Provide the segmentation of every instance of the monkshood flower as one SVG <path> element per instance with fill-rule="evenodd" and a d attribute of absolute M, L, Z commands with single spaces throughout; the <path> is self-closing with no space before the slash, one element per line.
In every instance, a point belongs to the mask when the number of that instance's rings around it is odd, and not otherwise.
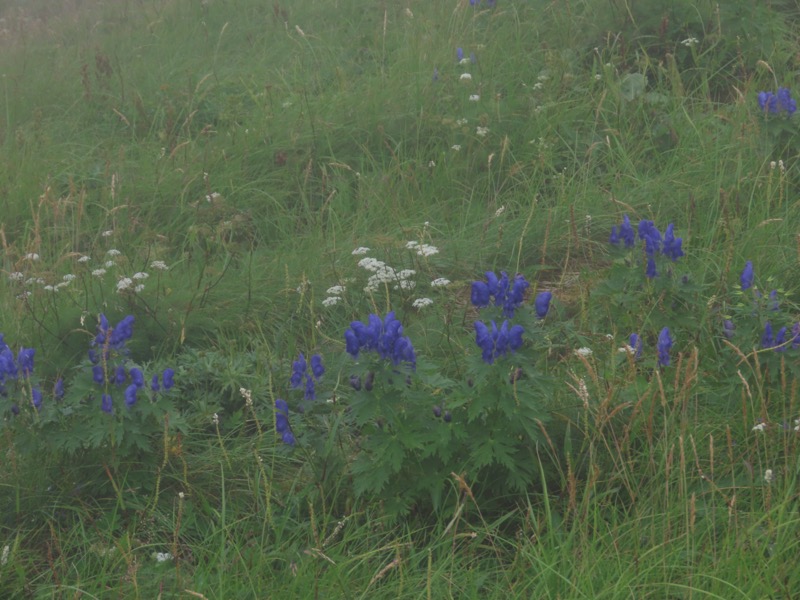
<path fill-rule="evenodd" d="M 796 111 L 797 107 L 796 101 L 792 97 L 789 88 L 778 88 L 777 95 L 771 92 L 763 91 L 758 94 L 758 103 L 761 110 L 766 113 L 778 114 L 784 112 L 791 116 Z"/>
<path fill-rule="evenodd" d="M 460 63 L 464 58 L 464 53 L 463 48 L 459 47 L 456 49 L 457 61 Z"/>
<path fill-rule="evenodd" d="M 171 389 L 174 385 L 174 369 L 168 368 L 163 371 L 162 378 L 163 389 L 167 390 Z"/>
<path fill-rule="evenodd" d="M 740 278 L 741 286 L 741 290 L 744 291 L 752 287 L 754 278 L 754 271 L 752 261 L 747 261 L 745 266 L 741 274 Z"/>
<path fill-rule="evenodd" d="M 34 359 L 35 349 L 31 348 L 20 348 L 17 357 L 17 364 L 23 378 L 27 378 L 32 374 L 34 365 Z"/>
<path fill-rule="evenodd" d="M 544 319 L 547 314 L 549 310 L 550 303 L 552 298 L 552 293 L 549 291 L 545 291 L 538 294 L 535 300 L 534 305 L 536 315 L 538 319 Z"/>
<path fill-rule="evenodd" d="M 655 278 L 658 274 L 654 258 L 650 255 L 647 259 L 646 274 L 645 272 L 647 278 Z"/>
<path fill-rule="evenodd" d="M 322 359 L 320 355 L 313 355 L 311 359 L 311 367 L 313 376 L 317 379 L 321 378 L 324 373 L 325 373 L 325 369 L 322 363 Z"/>
<path fill-rule="evenodd" d="M 134 367 L 130 369 L 129 373 L 132 383 L 138 390 L 144 386 L 144 375 L 139 368 Z"/>
<path fill-rule="evenodd" d="M 662 253 L 670 258 L 674 263 L 679 257 L 684 256 L 682 249 L 682 238 L 674 236 L 674 224 L 670 223 L 666 228 L 663 241 Z"/>
<path fill-rule="evenodd" d="M 768 321 L 765 325 L 761 340 L 761 344 L 762 348 L 767 349 L 772 348 L 776 345 L 776 341 L 773 333 L 772 324 Z"/>
<path fill-rule="evenodd" d="M 499 329 L 495 321 L 491 321 L 491 331 L 487 325 L 480 321 L 476 321 L 474 325 L 476 333 L 476 343 L 482 351 L 482 359 L 488 364 L 492 364 L 497 357 L 505 355 L 510 351 L 516 351 L 522 344 L 522 337 L 524 330 L 521 325 L 515 325 L 510 328 L 507 320 L 505 320 Z"/>
<path fill-rule="evenodd" d="M 103 393 L 101 397 L 101 410 L 107 414 L 111 414 L 113 409 L 112 400 L 111 395 Z"/>
<path fill-rule="evenodd" d="M 136 384 L 130 384 L 126 389 L 124 394 L 125 402 L 126 407 L 130 409 L 137 401 L 137 392 L 138 388 Z"/>
<path fill-rule="evenodd" d="M 129 315 L 122 319 L 115 327 L 111 328 L 107 317 L 102 313 L 99 318 L 98 328 L 98 332 L 91 345 L 103 348 L 104 356 L 105 361 L 109 358 L 110 350 L 114 350 L 118 352 L 124 352 L 126 349 L 126 342 L 133 336 L 133 324 L 135 319 L 133 315 Z M 89 358 L 95 364 L 100 362 L 100 358 L 94 349 L 89 349 Z"/>
<path fill-rule="evenodd" d="M 378 315 L 370 314 L 366 323 L 353 321 L 345 332 L 346 351 L 356 360 L 361 351 L 374 351 L 383 359 L 391 359 L 395 366 L 405 361 L 415 368 L 416 362 L 415 352 L 409 339 L 402 336 L 403 330 L 402 324 L 395 317 L 395 313 L 391 310 L 382 321 Z"/>
<path fill-rule="evenodd" d="M 780 311 L 780 303 L 778 299 L 778 290 L 772 290 L 769 295 L 769 299 L 771 304 L 770 310 L 775 311 Z"/>
<path fill-rule="evenodd" d="M 775 337 L 775 350 L 779 352 L 783 352 L 789 349 L 786 343 L 787 327 L 782 327 L 778 332 Z"/>
<path fill-rule="evenodd" d="M 632 333 L 629 338 L 629 346 L 631 354 L 633 354 L 634 358 L 637 359 L 641 356 L 643 349 L 643 343 L 641 337 L 636 333 Z"/>
<path fill-rule="evenodd" d="M 486 283 L 477 281 L 472 284 L 471 298 L 474 305 L 480 308 L 488 305 L 491 297 L 493 297 L 495 306 L 503 306 L 504 316 L 513 317 L 515 309 L 520 306 L 524 299 L 524 293 L 530 285 L 520 273 L 516 275 L 512 284 L 504 270 L 499 279 L 495 273 L 490 271 L 485 274 L 487 279 Z"/>
<path fill-rule="evenodd" d="M 60 400 L 64 398 L 65 392 L 64 386 L 64 382 L 63 378 L 59 378 L 55 383 L 53 393 L 54 399 Z"/>
<path fill-rule="evenodd" d="M 727 319 L 723 321 L 723 335 L 728 339 L 733 339 L 735 332 L 735 325 L 731 320 Z"/>
<path fill-rule="evenodd" d="M 609 240 L 611 244 L 618 245 L 620 241 L 623 241 L 626 248 L 632 248 L 635 243 L 635 233 L 630 222 L 628 215 L 624 213 L 623 218 L 623 223 L 619 226 L 619 230 L 617 230 L 617 226 L 612 226 L 611 235 Z"/>
<path fill-rule="evenodd" d="M 638 227 L 638 232 L 639 238 L 645 242 L 645 251 L 648 256 L 653 256 L 660 248 L 662 240 L 660 232 L 652 220 L 641 220 Z"/>
<path fill-rule="evenodd" d="M 288 445 L 293 446 L 295 445 L 295 439 L 290 427 L 288 419 L 288 415 L 289 411 L 287 403 L 281 399 L 276 399 L 275 403 L 276 413 L 275 419 L 276 427 L 276 431 L 281 434 L 283 442 Z"/>
<path fill-rule="evenodd" d="M 32 388 L 31 392 L 32 398 L 32 403 L 35 409 L 38 411 L 41 409 L 43 399 L 42 392 L 37 388 Z"/>
<path fill-rule="evenodd" d="M 298 360 L 293 362 L 292 367 L 292 374 L 290 380 L 291 387 L 295 389 L 300 388 L 305 378 L 305 400 L 312 400 L 316 399 L 314 379 L 318 380 L 323 375 L 325 371 L 322 361 L 321 356 L 317 355 L 312 356 L 311 361 L 311 368 L 313 377 L 307 372 L 308 366 L 306 361 L 302 353 L 300 353 Z"/>
<path fill-rule="evenodd" d="M 290 378 L 290 384 L 292 388 L 298 388 L 301 386 L 303 378 L 307 369 L 307 364 L 303 354 L 301 352 L 297 360 L 292 362 L 292 374 Z"/>
<path fill-rule="evenodd" d="M 671 337 L 670 332 L 668 327 L 664 327 L 660 332 L 657 343 L 658 359 L 658 366 L 670 366 L 670 351 L 673 344 L 673 340 Z"/>

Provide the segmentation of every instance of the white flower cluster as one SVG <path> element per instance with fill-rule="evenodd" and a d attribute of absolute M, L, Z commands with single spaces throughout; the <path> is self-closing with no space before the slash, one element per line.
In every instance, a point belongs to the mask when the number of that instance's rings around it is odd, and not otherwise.
<path fill-rule="evenodd" d="M 340 285 L 333 285 L 325 292 L 329 295 L 322 302 L 323 307 L 329 307 L 334 306 L 340 303 L 342 299 L 341 295 L 346 291 L 346 286 Z"/>
<path fill-rule="evenodd" d="M 424 298 L 418 298 L 413 301 L 412 306 L 417 309 L 421 309 L 433 304 L 433 299 L 422 297 Z"/>
<path fill-rule="evenodd" d="M 443 278 L 436 278 L 438 279 L 434 279 L 431 283 L 431 287 L 444 287 L 448 286 L 451 282 L 449 279 Z"/>
<path fill-rule="evenodd" d="M 420 256 L 426 257 L 440 253 L 437 247 L 427 244 L 422 244 L 416 241 L 410 241 L 406 243 L 406 248 L 411 250 L 415 250 L 416 254 Z"/>

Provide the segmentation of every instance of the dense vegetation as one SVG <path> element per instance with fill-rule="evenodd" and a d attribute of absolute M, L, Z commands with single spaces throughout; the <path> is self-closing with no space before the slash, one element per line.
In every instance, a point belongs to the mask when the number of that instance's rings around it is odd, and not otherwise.
<path fill-rule="evenodd" d="M 330 598 L 793 598 L 797 587 L 800 398 L 800 203 L 798 199 L 798 11 L 794 2 L 455 0 L 451 2 L 186 0 L 2 0 L 0 4 L 0 245 L 0 596 L 11 598 Z"/>

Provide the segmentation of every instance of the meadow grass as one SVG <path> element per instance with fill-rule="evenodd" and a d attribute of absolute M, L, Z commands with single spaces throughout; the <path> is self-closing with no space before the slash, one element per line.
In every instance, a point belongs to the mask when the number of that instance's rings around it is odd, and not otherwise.
<path fill-rule="evenodd" d="M 36 374 L 47 386 L 64 377 L 75 396 L 94 397 L 78 384 L 101 312 L 112 322 L 136 315 L 129 360 L 153 373 L 174 367 L 176 387 L 119 438 L 96 429 L 105 413 L 44 440 L 33 409 L 30 432 L 20 431 L 5 404 L 0 439 L 0 596 L 11 598 L 329 598 L 791 598 L 797 596 L 798 348 L 777 352 L 763 341 L 765 323 L 791 328 L 799 320 L 800 208 L 797 199 L 797 117 L 762 112 L 757 93 L 795 87 L 799 14 L 792 2 L 537 2 L 287 2 L 151 0 L 15 1 L 0 2 L 0 245 L 0 332 L 11 349 L 36 347 Z M 491 474 L 503 461 L 464 457 L 477 470 L 430 473 L 425 444 L 442 457 L 469 423 L 459 399 L 481 375 L 472 330 L 471 283 L 488 271 L 520 272 L 531 282 L 527 304 L 544 289 L 554 294 L 546 326 L 533 326 L 513 394 L 535 387 L 538 429 L 528 442 L 525 486 L 507 486 Z M 347 420 L 360 411 L 348 379 L 356 371 L 342 335 L 351 322 L 395 309 L 419 356 L 420 387 L 381 382 L 383 398 L 397 398 L 398 420 L 419 405 L 453 410 L 452 427 L 439 420 L 403 451 L 416 459 L 386 471 L 384 493 L 369 493 L 369 473 L 393 464 L 391 445 L 365 454 L 385 426 L 382 414 L 351 428 Z M 624 216 L 675 225 L 687 256 L 658 263 L 659 277 L 644 277 L 644 253 L 613 247 L 608 237 Z M 317 401 L 331 410 L 309 410 L 303 427 L 288 379 L 299 352 L 324 354 L 327 370 Z M 370 291 L 357 247 L 397 269 L 413 269 L 416 287 Z M 291 449 L 276 434 L 275 398 L 289 398 L 299 443 Z M 656 363 L 657 335 L 668 326 L 675 338 L 668 367 Z M 433 500 L 409 502 L 401 492 L 427 480 L 439 485 Z M 623 347 L 639 331 L 647 354 L 641 361 Z M 739 277 L 748 260 L 756 266 L 754 287 L 744 290 Z M 332 306 L 322 304 L 335 284 L 347 287 Z M 407 242 L 436 246 L 439 253 L 423 256 Z M 474 446 L 502 439 L 503 431 L 488 431 Z M 735 337 L 725 336 L 726 319 L 736 323 Z"/>

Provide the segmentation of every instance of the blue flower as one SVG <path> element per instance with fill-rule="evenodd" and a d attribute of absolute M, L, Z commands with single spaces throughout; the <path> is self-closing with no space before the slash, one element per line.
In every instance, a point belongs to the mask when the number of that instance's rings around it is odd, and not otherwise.
<path fill-rule="evenodd" d="M 349 329 L 345 331 L 346 352 L 356 359 L 357 359 L 361 347 L 356 334 L 354 330 Z"/>
<path fill-rule="evenodd" d="M 157 374 L 156 374 L 152 376 L 151 383 L 151 389 L 153 392 L 157 392 L 160 390 L 159 379 Z"/>
<path fill-rule="evenodd" d="M 624 213 L 623 222 L 620 226 L 618 231 L 616 226 L 612 226 L 611 235 L 609 239 L 609 242 L 614 245 L 618 245 L 621 239 L 623 241 L 626 248 L 632 248 L 635 243 L 635 233 L 630 222 L 628 215 Z"/>
<path fill-rule="evenodd" d="M 646 277 L 651 278 L 655 278 L 658 274 L 656 269 L 656 265 L 653 257 L 651 256 L 647 257 Z"/>
<path fill-rule="evenodd" d="M 17 360 L 18 367 L 22 372 L 22 377 L 26 378 L 32 374 L 34 366 L 34 359 L 35 349 L 31 348 L 21 348 L 18 353 Z"/>
<path fill-rule="evenodd" d="M 631 348 L 634 359 L 638 359 L 641 355 L 643 350 L 643 343 L 641 337 L 636 333 L 632 333 L 629 338 L 629 347 Z"/>
<path fill-rule="evenodd" d="M 38 411 L 41 409 L 43 399 L 42 392 L 37 388 L 32 388 L 31 392 L 32 396 L 32 403 L 35 409 Z"/>
<path fill-rule="evenodd" d="M 491 332 L 487 325 L 480 321 L 475 321 L 474 326 L 476 333 L 476 344 L 482 351 L 482 360 L 488 364 L 492 364 L 497 357 L 507 354 L 509 350 L 514 351 L 522 345 L 522 337 L 524 330 L 519 324 L 509 328 L 509 323 L 506 319 L 498 330 L 497 323 L 491 320 Z"/>
<path fill-rule="evenodd" d="M 416 364 L 416 356 L 412 345 L 409 339 L 403 336 L 403 326 L 395 316 L 395 312 L 391 310 L 382 321 L 376 314 L 370 314 L 367 323 L 356 321 L 351 322 L 349 329 L 345 331 L 345 337 L 347 352 L 356 359 L 361 351 L 374 351 L 383 359 L 391 359 L 396 366 L 402 362 L 408 362 L 414 369 Z"/>
<path fill-rule="evenodd" d="M 778 290 L 772 290 L 769 295 L 769 300 L 770 298 L 771 304 L 770 309 L 773 311 L 780 311 L 780 304 L 778 298 Z"/>
<path fill-rule="evenodd" d="M 108 414 L 111 414 L 113 409 L 112 402 L 112 397 L 108 394 L 103 393 L 101 399 L 101 410 Z"/>
<path fill-rule="evenodd" d="M 93 378 L 94 382 L 100 385 L 104 385 L 105 381 L 105 372 L 102 365 L 94 365 L 92 368 Z"/>
<path fill-rule="evenodd" d="M 744 291 L 752 287 L 754 278 L 754 272 L 753 265 L 751 261 L 747 261 L 743 271 L 740 277 L 741 286 L 741 290 Z"/>
<path fill-rule="evenodd" d="M 5 346 L 0 353 L 0 380 L 5 379 L 6 377 L 14 379 L 18 376 L 18 368 L 13 353 L 9 347 Z"/>
<path fill-rule="evenodd" d="M 167 390 L 171 389 L 174 385 L 174 369 L 168 368 L 163 371 L 162 377 L 162 381 L 164 389 Z"/>
<path fill-rule="evenodd" d="M 762 348 L 766 349 L 773 348 L 776 344 L 775 339 L 773 335 L 773 330 L 770 322 L 768 321 L 765 325 L 761 340 L 761 344 Z"/>
<path fill-rule="evenodd" d="M 682 249 L 682 238 L 674 236 L 674 224 L 670 223 L 665 231 L 663 243 L 662 253 L 669 257 L 674 263 L 679 257 L 684 256 Z"/>
<path fill-rule="evenodd" d="M 645 242 L 645 251 L 649 257 L 659 250 L 662 241 L 661 234 L 652 220 L 643 220 L 639 222 L 638 232 L 639 238 Z"/>
<path fill-rule="evenodd" d="M 673 340 L 671 337 L 670 332 L 668 327 L 664 327 L 659 334 L 657 345 L 658 357 L 658 366 L 670 366 L 670 351 L 673 344 Z"/>
<path fill-rule="evenodd" d="M 758 103 L 761 110 L 766 113 L 767 112 L 774 114 L 785 112 L 790 116 L 797 110 L 797 105 L 795 101 L 791 96 L 789 88 L 778 88 L 777 95 L 771 92 L 763 91 L 758 94 Z"/>
<path fill-rule="evenodd" d="M 316 399 L 314 379 L 308 374 L 306 374 L 306 383 L 304 393 L 304 399 L 312 401 Z"/>
<path fill-rule="evenodd" d="M 723 335 L 728 339 L 733 339 L 735 332 L 735 324 L 731 320 L 727 319 L 723 321 Z"/>
<path fill-rule="evenodd" d="M 60 378 L 55 382 L 53 394 L 55 399 L 60 400 L 64 398 L 65 392 L 64 386 L 64 382 L 63 378 Z"/>
<path fill-rule="evenodd" d="M 276 414 L 275 419 L 276 427 L 276 431 L 281 434 L 284 443 L 293 446 L 295 443 L 295 439 L 291 431 L 288 419 L 289 410 L 286 402 L 281 399 L 276 399 L 275 402 Z"/>
<path fill-rule="evenodd" d="M 458 47 L 456 51 L 457 57 L 457 62 L 460 62 L 464 57 L 464 53 L 462 48 L 460 47 Z"/>
<path fill-rule="evenodd" d="M 132 367 L 129 372 L 131 379 L 132 383 L 135 385 L 137 389 L 144 387 L 144 376 L 141 370 L 136 367 Z"/>
<path fill-rule="evenodd" d="M 789 348 L 785 345 L 786 341 L 787 327 L 782 327 L 778 332 L 775 337 L 774 345 L 776 351 L 781 352 L 785 351 Z"/>
<path fill-rule="evenodd" d="M 502 271 L 499 279 L 493 271 L 485 272 L 487 282 L 476 281 L 472 283 L 471 294 L 472 304 L 480 308 L 487 307 L 493 296 L 495 306 L 502 306 L 505 316 L 510 318 L 523 301 L 525 292 L 530 285 L 521 274 L 516 274 L 512 285 L 506 272 Z"/>
<path fill-rule="evenodd" d="M 311 361 L 311 369 L 314 376 L 317 380 L 321 378 L 325 374 L 325 369 L 322 363 L 322 357 L 318 354 L 312 356 Z"/>
<path fill-rule="evenodd" d="M 299 388 L 302 384 L 302 380 L 307 368 L 307 364 L 303 354 L 301 352 L 298 359 L 292 363 L 292 374 L 290 378 L 290 384 L 293 389 Z"/>
<path fill-rule="evenodd" d="M 127 408 L 131 408 L 135 404 L 137 400 L 137 392 L 138 388 L 136 384 L 130 384 L 126 389 L 124 393 L 125 400 L 125 404 Z"/>
<path fill-rule="evenodd" d="M 548 312 L 551 299 L 552 299 L 552 293 L 549 291 L 545 291 L 538 294 L 535 300 L 534 305 L 536 315 L 540 319 L 544 319 Z"/>
<path fill-rule="evenodd" d="M 117 366 L 115 370 L 114 379 L 114 383 L 117 385 L 121 385 L 125 382 L 127 375 L 124 366 Z"/>
<path fill-rule="evenodd" d="M 513 285 L 510 292 L 506 297 L 503 308 L 505 316 L 510 318 L 514 316 L 514 311 L 523 303 L 525 291 L 529 288 L 530 285 L 521 274 L 517 274 L 514 279 Z"/>
<path fill-rule="evenodd" d="M 471 289 L 471 303 L 478 308 L 487 307 L 490 301 L 490 295 L 489 288 L 486 283 L 479 281 L 473 281 Z"/>

